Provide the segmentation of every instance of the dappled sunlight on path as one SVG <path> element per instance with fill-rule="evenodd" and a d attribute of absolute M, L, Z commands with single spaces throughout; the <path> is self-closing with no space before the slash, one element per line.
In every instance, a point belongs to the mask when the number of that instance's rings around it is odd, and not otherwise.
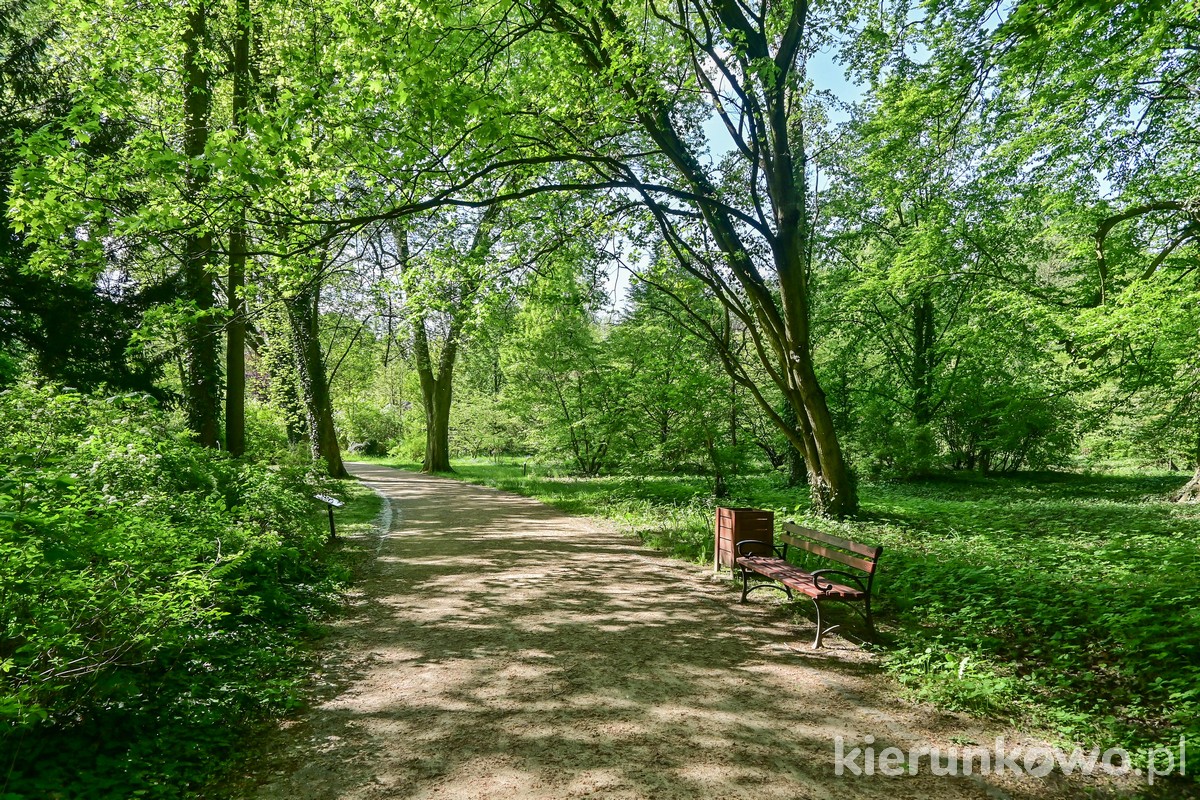
<path fill-rule="evenodd" d="M 996 733 L 962 718 L 903 705 L 867 655 L 835 637 L 829 650 L 814 653 L 803 646 L 811 634 L 782 621 L 769 602 L 739 606 L 736 593 L 703 569 L 657 556 L 593 520 L 569 517 L 533 500 L 449 480 L 359 464 L 350 469 L 391 499 L 393 517 L 357 603 L 335 633 L 326 673 L 335 688 L 297 722 L 286 725 L 265 744 L 267 755 L 245 781 L 245 796 L 294 800 L 345 798 L 815 798 L 1062 797 L 1079 789 L 1061 779 L 938 778 L 926 773 L 898 778 L 834 775 L 834 736 L 907 746 L 949 744 L 950 736 L 982 741 Z"/>

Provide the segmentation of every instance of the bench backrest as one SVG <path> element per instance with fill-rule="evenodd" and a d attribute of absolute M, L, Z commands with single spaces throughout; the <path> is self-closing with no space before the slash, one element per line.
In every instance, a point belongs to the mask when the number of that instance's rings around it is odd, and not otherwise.
<path fill-rule="evenodd" d="M 798 548 L 862 571 L 869 577 L 873 577 L 883 546 L 871 546 L 798 525 L 792 522 L 784 522 L 783 527 L 784 531 L 781 535 L 781 540 L 790 547 Z"/>

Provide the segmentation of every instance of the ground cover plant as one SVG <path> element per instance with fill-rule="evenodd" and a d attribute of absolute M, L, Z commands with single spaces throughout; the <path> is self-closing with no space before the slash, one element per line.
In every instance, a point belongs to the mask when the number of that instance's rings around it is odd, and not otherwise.
<path fill-rule="evenodd" d="M 876 584 L 885 633 L 878 646 L 887 666 L 915 696 L 948 707 L 993 715 L 1052 730 L 1068 741 L 1136 749 L 1200 737 L 1200 545 L 1200 508 L 1167 501 L 1179 477 L 1166 473 L 1103 474 L 1039 473 L 1016 476 L 956 476 L 918 481 L 865 483 L 861 487 L 864 511 L 859 520 L 839 522 L 816 518 L 776 474 L 750 475 L 731 482 L 731 495 L 720 504 L 774 509 L 777 521 L 793 519 L 858 540 L 882 544 L 886 550 Z M 582 478 L 521 462 L 499 464 L 475 461 L 458 465 L 455 477 L 531 496 L 564 510 L 614 520 L 647 543 L 678 557 L 710 563 L 713 551 L 711 483 L 703 476 L 617 476 Z"/>
<path fill-rule="evenodd" d="M 323 512 L 309 497 L 315 490 L 347 495 L 305 458 L 270 467 L 195 446 L 175 420 L 142 395 L 107 396 L 21 385 L 0 392 L 0 720 L 0 796 L 9 799 L 28 797 L 175 797 L 193 792 L 226 764 L 251 726 L 296 706 L 304 683 L 308 645 L 322 616 L 335 609 L 348 572 L 328 538 Z M 350 525 L 377 510 L 375 496 L 356 487 Z"/>

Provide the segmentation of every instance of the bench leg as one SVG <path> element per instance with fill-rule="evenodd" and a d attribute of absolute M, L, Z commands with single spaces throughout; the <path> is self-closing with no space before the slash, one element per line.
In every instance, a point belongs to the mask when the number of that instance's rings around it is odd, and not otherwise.
<path fill-rule="evenodd" d="M 816 633 L 813 645 L 813 649 L 820 649 L 822 645 L 822 638 L 824 633 L 820 602 L 814 598 L 814 603 L 816 611 Z"/>
<path fill-rule="evenodd" d="M 865 599 L 865 613 L 867 629 L 869 634 L 872 638 L 875 638 L 876 634 L 872 613 L 870 596 L 869 593 Z"/>
<path fill-rule="evenodd" d="M 820 649 L 822 645 L 823 636 L 838 629 L 841 625 L 835 625 L 825 628 L 823 622 L 821 604 L 817 598 L 812 598 L 816 609 L 816 623 L 817 629 L 812 649 Z"/>
<path fill-rule="evenodd" d="M 748 577 L 748 571 L 744 568 L 741 570 L 742 576 L 743 587 L 740 602 L 745 604 L 749 590 Z"/>

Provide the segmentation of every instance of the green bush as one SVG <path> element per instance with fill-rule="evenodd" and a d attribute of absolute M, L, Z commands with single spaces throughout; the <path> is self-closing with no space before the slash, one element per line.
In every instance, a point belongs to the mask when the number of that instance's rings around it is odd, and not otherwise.
<path fill-rule="evenodd" d="M 1075 450 L 1077 439 L 1074 422 L 1079 416 L 1071 401 L 1037 384 L 1028 385 L 1014 378 L 1011 382 L 974 384 L 967 382 L 952 392 L 942 420 L 942 434 L 947 446 L 950 463 L 954 468 L 1004 472 L 1027 468 L 1039 469 L 1066 463 Z"/>
<path fill-rule="evenodd" d="M 386 455 L 389 449 L 404 438 L 403 422 L 400 410 L 392 406 L 381 407 L 371 402 L 353 401 L 345 404 L 339 408 L 337 423 L 346 447 L 351 452 L 374 456 Z"/>
<path fill-rule="evenodd" d="M 246 437 L 247 456 L 252 460 L 266 463 L 288 459 L 296 448 L 289 440 L 286 419 L 283 413 L 270 406 L 255 402 L 251 402 L 246 405 Z"/>
<path fill-rule="evenodd" d="M 72 392 L 18 386 L 0 393 L 0 577 L 0 768 L 12 771 L 7 796 L 42 795 L 51 786 L 84 782 L 87 796 L 108 796 L 103 776 L 121 773 L 111 790 L 127 797 L 135 789 L 164 797 L 205 776 L 243 724 L 294 702 L 296 635 L 336 597 L 338 575 L 325 564 L 325 534 L 309 495 L 330 488 L 307 463 L 275 468 L 236 460 L 192 444 L 177 424 L 145 397 L 94 397 Z"/>

